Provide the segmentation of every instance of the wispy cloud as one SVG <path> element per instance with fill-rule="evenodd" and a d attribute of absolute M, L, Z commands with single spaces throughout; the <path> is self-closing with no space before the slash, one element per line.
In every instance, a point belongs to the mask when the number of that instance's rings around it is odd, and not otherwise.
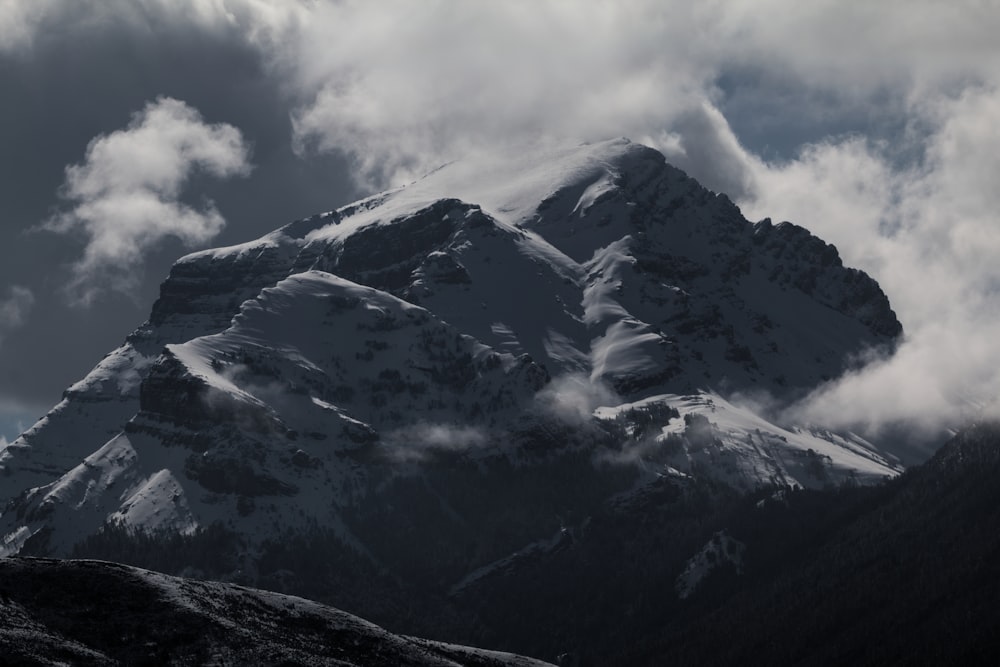
<path fill-rule="evenodd" d="M 42 227 L 53 232 L 82 234 L 87 241 L 83 256 L 73 267 L 74 277 L 68 289 L 75 300 L 86 305 L 105 289 L 127 293 L 137 285 L 136 273 L 145 254 L 167 237 L 176 237 L 189 246 L 207 242 L 221 231 L 226 221 L 210 200 L 197 209 L 180 201 L 183 188 L 197 171 L 219 178 L 247 175 L 250 171 L 249 148 L 238 129 L 228 124 L 207 124 L 197 110 L 178 100 L 162 96 L 134 114 L 127 128 L 94 138 L 88 145 L 83 163 L 67 166 L 62 196 L 72 207 L 51 217 Z"/>
<path fill-rule="evenodd" d="M 10 331 L 24 325 L 35 300 L 33 292 L 26 287 L 14 285 L 8 291 L 9 296 L 0 300 L 0 343 L 2 343 L 4 335 Z"/>
<path fill-rule="evenodd" d="M 618 405 L 622 401 L 612 390 L 600 381 L 594 382 L 588 375 L 576 373 L 568 373 L 555 378 L 535 396 L 537 407 L 544 413 L 570 425 L 578 426 L 593 422 L 593 412 L 597 407 Z"/>
<path fill-rule="evenodd" d="M 54 11 L 56 3 L 52 0 L 38 0 L 34 2 L 24 2 L 17 0 L 0 0 L 0 53 L 16 51 L 30 47 L 39 28 L 48 15 Z"/>
<path fill-rule="evenodd" d="M 482 448 L 489 443 L 488 433 L 483 429 L 475 426 L 444 423 L 419 422 L 410 426 L 392 431 L 385 436 L 384 442 L 392 459 L 401 462 L 417 462 L 426 460 L 436 453 L 451 452 L 464 452 Z"/>

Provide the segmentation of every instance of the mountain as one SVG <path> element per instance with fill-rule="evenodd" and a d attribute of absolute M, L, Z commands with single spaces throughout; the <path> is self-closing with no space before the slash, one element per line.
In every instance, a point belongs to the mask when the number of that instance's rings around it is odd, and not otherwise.
<path fill-rule="evenodd" d="M 606 522 L 660 515 L 698 523 L 721 501 L 764 487 L 812 488 L 878 481 L 899 474 L 898 460 L 858 437 L 777 423 L 747 407 L 751 394 L 788 402 L 844 371 L 871 348 L 893 349 L 902 329 L 878 285 L 864 273 L 844 267 L 835 249 L 792 223 L 748 222 L 730 201 L 701 187 L 650 148 L 619 139 L 502 161 L 481 159 L 449 164 L 414 183 L 289 225 L 250 243 L 192 254 L 176 262 L 147 321 L 65 394 L 62 402 L 0 453 L 0 553 L 101 557 L 307 594 L 412 632 L 462 626 L 469 637 L 500 637 L 487 609 L 472 617 L 463 598 L 478 590 L 485 601 L 499 574 L 565 548 L 568 540 Z M 689 535 L 703 545 L 710 536 L 692 522 Z"/>
<path fill-rule="evenodd" d="M 5 619 L 0 629 L 0 641 L 6 665 L 95 665 L 241 664 L 415 667 L 541 667 L 550 664 L 514 655 L 395 635 L 350 614 L 300 598 L 224 584 L 192 581 L 102 561 L 64 561 L 14 558 L 0 560 L 0 611 Z"/>

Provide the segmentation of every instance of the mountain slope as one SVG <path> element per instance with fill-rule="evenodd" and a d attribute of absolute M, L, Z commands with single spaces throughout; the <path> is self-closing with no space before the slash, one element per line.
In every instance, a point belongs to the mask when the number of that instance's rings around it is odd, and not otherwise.
<path fill-rule="evenodd" d="M 451 591 L 454 601 L 503 638 L 506 649 L 540 655 L 572 654 L 580 665 L 745 664 L 862 665 L 909 664 L 994 664 L 1000 652 L 996 639 L 1000 508 L 996 480 L 1000 470 L 1000 425 L 988 422 L 965 429 L 927 462 L 881 484 L 813 490 L 771 486 L 743 496 L 723 486 L 676 476 L 612 503 L 579 524 L 478 571 Z"/>
<path fill-rule="evenodd" d="M 223 584 L 191 581 L 101 561 L 56 561 L 41 559 L 4 559 L 0 561 L 0 609 L 4 616 L 0 637 L 5 664 L 144 665 L 183 664 L 277 664 L 357 666 L 470 667 L 541 667 L 547 663 L 513 655 L 396 635 L 352 615 L 299 598 Z"/>
<path fill-rule="evenodd" d="M 930 664 L 941 665 L 993 664 L 1000 654 L 995 632 L 999 617 L 995 603 L 1000 591 L 1000 490 L 995 483 L 1000 470 L 1000 424 L 988 421 L 965 429 L 941 448 L 931 460 L 872 492 L 857 490 L 833 496 L 793 495 L 757 511 L 759 530 L 739 532 L 749 554 L 757 550 L 757 566 L 746 564 L 746 583 L 730 577 L 726 583 L 739 592 L 687 610 L 662 631 L 620 657 L 623 664 L 661 664 L 665 654 L 683 663 L 733 665 L 755 662 L 767 664 L 840 665 Z M 795 548 L 789 548 L 787 528 L 791 522 L 808 523 L 814 538 Z"/>

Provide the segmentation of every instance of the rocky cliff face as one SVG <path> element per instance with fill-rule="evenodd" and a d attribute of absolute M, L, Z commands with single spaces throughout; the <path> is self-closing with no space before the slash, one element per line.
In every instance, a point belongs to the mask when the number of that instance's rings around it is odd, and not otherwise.
<path fill-rule="evenodd" d="M 3 479 L 0 553 L 67 553 L 108 526 L 189 535 L 216 524 L 245 537 L 243 572 L 260 572 L 269 548 L 287 537 L 322 530 L 366 559 L 453 584 L 465 574 L 557 531 L 567 515 L 582 521 L 591 509 L 666 476 L 707 478 L 744 491 L 768 483 L 814 486 L 895 475 L 891 457 L 858 439 L 776 425 L 723 398 L 734 392 L 760 389 L 788 399 L 843 371 L 850 359 L 868 347 L 891 346 L 902 331 L 884 295 L 870 277 L 842 266 L 836 250 L 795 225 L 747 222 L 731 202 L 702 188 L 652 150 L 620 140 L 526 158 L 521 164 L 453 163 L 409 186 L 288 225 L 255 242 L 186 256 L 174 266 L 148 321 L 66 394 L 64 401 L 0 454 Z M 413 543 L 418 530 L 436 545 Z"/>

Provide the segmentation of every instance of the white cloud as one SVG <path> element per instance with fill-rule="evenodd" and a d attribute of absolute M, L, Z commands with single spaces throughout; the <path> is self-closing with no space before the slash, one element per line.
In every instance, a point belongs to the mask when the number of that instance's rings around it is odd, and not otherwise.
<path fill-rule="evenodd" d="M 699 178 L 722 188 L 742 188 L 742 177 L 728 161 L 727 137 L 710 133 L 724 92 L 716 88 L 722 74 L 756 72 L 760 88 L 825 92 L 821 104 L 800 108 L 805 93 L 774 113 L 791 117 L 804 112 L 820 115 L 861 107 L 867 115 L 903 114 L 924 96 L 996 79 L 1000 70 L 1000 49 L 994 48 L 1000 13 L 980 0 L 949 3 L 927 0 L 869 3 L 715 0 L 695 4 L 681 0 L 633 0 L 623 3 L 570 0 L 512 0 L 500 3 L 436 0 L 415 5 L 407 0 L 284 0 L 93 0 L 20 2 L 2 0 L 20 33 L 49 32 L 61 20 L 89 26 L 126 25 L 157 31 L 164 26 L 190 26 L 226 39 L 237 38 L 257 48 L 288 97 L 299 149 L 343 152 L 357 161 L 359 179 L 374 188 L 407 179 L 443 162 L 479 150 L 494 152 L 540 141 L 576 142 L 624 135 L 637 139 L 671 138 L 673 146 L 684 145 L 674 158 Z"/>
<path fill-rule="evenodd" d="M 707 100 L 703 100 L 692 108 L 678 115 L 671 123 L 671 131 L 661 131 L 651 136 L 639 136 L 638 140 L 661 151 L 671 163 L 698 177 L 701 183 L 709 188 L 736 198 L 751 195 L 754 175 L 761 163 L 758 158 L 746 152 L 721 112 Z"/>
<path fill-rule="evenodd" d="M 612 390 L 600 381 L 592 382 L 588 375 L 576 373 L 568 373 L 555 378 L 536 395 L 537 406 L 545 413 L 571 425 L 583 425 L 593 421 L 593 412 L 597 407 L 621 404 L 621 399 Z"/>
<path fill-rule="evenodd" d="M 416 462 L 425 460 L 437 452 L 463 452 L 484 447 L 489 441 L 486 431 L 476 426 L 442 423 L 419 422 L 408 427 L 393 431 L 385 437 L 384 442 L 392 459 L 401 462 Z"/>
<path fill-rule="evenodd" d="M 238 129 L 228 124 L 206 124 L 197 110 L 172 98 L 159 98 L 134 115 L 127 128 L 94 138 L 88 145 L 83 163 L 67 166 L 62 195 L 73 207 L 52 217 L 43 226 L 50 231 L 82 233 L 88 241 L 83 256 L 74 266 L 74 278 L 69 288 L 73 297 L 86 304 L 104 290 L 112 289 L 128 293 L 137 283 L 136 271 L 145 253 L 165 238 L 173 236 L 190 246 L 206 242 L 220 232 L 226 221 L 209 200 L 199 210 L 180 201 L 183 188 L 197 171 L 219 178 L 247 175 L 250 171 L 249 148 Z"/>
<path fill-rule="evenodd" d="M 876 3 L 845 3 L 838 0 L 819 0 L 805 4 L 791 0 L 763 0 L 751 3 L 734 0 L 716 0 L 707 4 L 705 11 L 713 15 L 713 34 L 730 54 L 742 53 L 746 62 L 793 76 L 805 84 L 835 88 L 840 95 L 868 95 L 883 88 L 925 90 L 971 78 L 994 78 L 1000 60 L 995 38 L 1000 21 L 994 2 L 978 0 L 947 2 L 936 0 L 882 0 Z"/>
<path fill-rule="evenodd" d="M 305 102 L 293 118 L 300 146 L 345 152 L 356 159 L 361 173 L 381 184 L 408 178 L 440 162 L 478 150 L 515 149 L 524 142 L 580 140 L 641 133 L 694 104 L 707 71 L 686 52 L 685 23 L 691 12 L 680 6 L 665 10 L 656 3 L 596 3 L 583 12 L 576 2 L 432 3 L 420 5 L 396 0 L 381 3 L 349 2 L 325 5 L 302 35 L 297 52 L 285 54 L 285 64 L 292 68 L 296 92 Z"/>
<path fill-rule="evenodd" d="M 1000 115 L 1000 89 L 975 87 L 954 96 L 925 100 L 915 111 L 927 132 L 907 137 L 918 159 L 901 162 L 894 157 L 900 147 L 875 144 L 853 136 L 806 147 L 797 159 L 776 166 L 753 161 L 754 194 L 741 202 L 750 215 L 771 215 L 798 222 L 838 246 L 847 262 L 876 275 L 904 324 L 907 338 L 896 355 L 821 388 L 793 412 L 796 416 L 829 425 L 861 428 L 876 432 L 885 427 L 905 426 L 925 433 L 960 425 L 984 409 L 996 411 L 1000 396 L 1000 292 L 1000 230 L 996 213 L 1000 208 L 1000 193 L 991 182 L 1000 169 L 1000 138 L 991 119 Z"/>
<path fill-rule="evenodd" d="M 34 293 L 26 287 L 16 285 L 9 288 L 9 297 L 0 300 L 0 344 L 4 334 L 23 325 L 35 301 Z"/>
<path fill-rule="evenodd" d="M 44 20 L 55 8 L 56 2 L 52 0 L 0 0 L 0 53 L 19 51 L 31 46 L 37 31 Z"/>
<path fill-rule="evenodd" d="M 303 102 L 293 118 L 300 147 L 345 152 L 357 161 L 360 174 L 374 186 L 407 179 L 429 167 L 476 150 L 497 151 L 531 141 L 581 141 L 625 135 L 635 138 L 666 136 L 685 145 L 676 159 L 705 181 L 721 170 L 730 172 L 715 180 L 718 187 L 742 187 L 741 177 L 723 158 L 731 158 L 727 136 L 710 134 L 721 93 L 715 86 L 720 75 L 733 70 L 765 72 L 760 84 L 824 92 L 826 106 L 862 107 L 868 115 L 903 112 L 920 95 L 993 78 L 1000 69 L 1000 51 L 994 47 L 999 15 L 981 3 L 899 2 L 855 4 L 826 0 L 809 4 L 775 0 L 751 4 L 734 0 L 697 3 L 657 0 L 589 4 L 585 10 L 570 1 L 475 3 L 440 0 L 415 7 L 403 0 L 376 3 L 351 1 L 318 4 L 312 16 L 271 55 L 290 73 L 290 91 Z M 791 116 L 803 110 L 793 107 L 776 111 Z"/>

